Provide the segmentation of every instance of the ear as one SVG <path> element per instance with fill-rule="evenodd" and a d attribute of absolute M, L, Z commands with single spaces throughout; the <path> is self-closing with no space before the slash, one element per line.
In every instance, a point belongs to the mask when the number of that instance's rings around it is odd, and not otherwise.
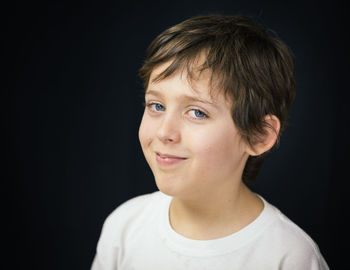
<path fill-rule="evenodd" d="M 257 156 L 262 154 L 266 152 L 272 148 L 275 144 L 278 138 L 278 135 L 280 131 L 280 122 L 278 118 L 274 115 L 266 115 L 263 120 L 264 124 L 264 134 L 261 134 L 256 138 L 252 141 L 252 145 L 247 145 L 247 153 L 252 156 Z"/>

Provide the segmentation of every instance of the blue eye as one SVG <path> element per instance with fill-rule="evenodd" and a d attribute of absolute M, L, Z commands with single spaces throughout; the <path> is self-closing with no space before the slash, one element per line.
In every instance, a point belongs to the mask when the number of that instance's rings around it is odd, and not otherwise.
<path fill-rule="evenodd" d="M 151 110 L 156 111 L 165 111 L 165 107 L 158 103 L 151 103 L 147 106 L 151 108 Z"/>
<path fill-rule="evenodd" d="M 155 103 L 155 109 L 158 111 L 164 111 L 165 109 L 163 105 L 162 107 L 162 105 L 157 103 L 156 105 Z"/>
<path fill-rule="evenodd" d="M 192 109 L 191 111 L 190 109 L 191 115 L 192 117 L 197 118 L 207 118 L 208 116 L 204 113 L 201 111 L 197 109 Z"/>

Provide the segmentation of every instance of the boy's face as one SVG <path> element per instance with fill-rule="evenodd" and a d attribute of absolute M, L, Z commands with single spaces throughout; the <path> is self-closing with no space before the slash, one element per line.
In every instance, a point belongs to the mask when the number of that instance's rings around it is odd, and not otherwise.
<path fill-rule="evenodd" d="M 153 81 L 156 75 L 162 72 L 170 63 L 166 63 L 153 70 L 145 96 L 145 109 L 139 131 L 139 139 L 146 159 L 154 175 L 159 190 L 170 196 L 193 199 L 197 196 L 206 196 L 223 188 L 231 187 L 233 182 L 241 181 L 241 175 L 247 159 L 246 146 L 234 124 L 231 114 L 231 102 L 227 101 L 221 92 L 211 97 L 209 93 L 209 84 L 210 72 L 206 71 L 201 74 L 198 79 L 189 84 L 186 72 L 178 72 L 160 81 Z"/>

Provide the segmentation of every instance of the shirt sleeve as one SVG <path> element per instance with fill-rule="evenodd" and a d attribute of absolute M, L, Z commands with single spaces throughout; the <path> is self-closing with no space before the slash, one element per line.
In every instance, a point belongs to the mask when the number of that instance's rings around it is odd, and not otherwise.
<path fill-rule="evenodd" d="M 301 248 L 284 257 L 280 263 L 279 269 L 284 270 L 294 270 L 296 269 L 301 270 L 330 270 L 327 264 L 317 247 L 307 249 Z"/>
<path fill-rule="evenodd" d="M 109 217 L 104 223 L 100 237 L 97 246 L 96 253 L 90 270 L 117 270 L 118 252 L 118 246 L 114 243 L 116 238 L 113 223 L 112 225 Z"/>
<path fill-rule="evenodd" d="M 97 254 L 96 254 L 93 261 L 91 268 L 91 270 L 103 270 L 103 266 L 102 266 L 101 262 L 100 262 L 98 257 Z"/>

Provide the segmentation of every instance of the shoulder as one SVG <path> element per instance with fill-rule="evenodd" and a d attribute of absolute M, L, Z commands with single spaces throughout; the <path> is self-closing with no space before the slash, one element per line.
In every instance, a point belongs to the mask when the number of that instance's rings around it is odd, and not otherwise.
<path fill-rule="evenodd" d="M 104 223 L 104 229 L 112 227 L 114 231 L 116 227 L 119 227 L 144 217 L 148 215 L 153 210 L 155 210 L 154 207 L 158 207 L 162 204 L 160 203 L 165 200 L 165 195 L 158 191 L 152 193 L 141 195 L 128 200 L 116 208 L 106 219 Z"/>
<path fill-rule="evenodd" d="M 120 205 L 107 217 L 106 222 L 111 222 L 120 216 L 124 216 L 124 215 L 128 216 L 135 212 L 144 211 L 145 207 L 157 201 L 161 200 L 162 196 L 162 194 L 158 191 L 152 193 L 141 195 L 138 196 L 130 199 Z"/>
<path fill-rule="evenodd" d="M 116 208 L 106 219 L 103 225 L 100 241 L 105 243 L 107 242 L 111 245 L 115 245 L 115 242 L 132 234 L 134 230 L 141 230 L 146 224 L 152 220 L 152 216 L 156 216 L 159 211 L 157 211 L 163 204 L 166 200 L 166 195 L 158 191 L 148 194 L 141 195 L 133 198 L 125 202 Z"/>
<path fill-rule="evenodd" d="M 318 247 L 314 240 L 302 229 L 275 207 L 268 203 L 265 205 L 273 212 L 276 217 L 274 221 L 269 228 L 267 235 L 268 235 L 268 240 L 273 249 L 276 250 L 280 257 L 280 269 L 302 269 L 318 270 L 329 269 L 323 257 L 322 256 Z"/>
<path fill-rule="evenodd" d="M 145 227 L 151 223 L 154 216 L 158 213 L 157 209 L 161 209 L 163 202 L 166 202 L 167 196 L 159 192 L 152 193 L 138 196 L 125 202 L 116 208 L 106 219 L 103 225 L 101 234 L 97 245 L 97 249 L 93 265 L 91 269 L 116 269 L 118 262 L 123 256 L 125 246 L 137 240 L 137 235 L 144 233 Z"/>

